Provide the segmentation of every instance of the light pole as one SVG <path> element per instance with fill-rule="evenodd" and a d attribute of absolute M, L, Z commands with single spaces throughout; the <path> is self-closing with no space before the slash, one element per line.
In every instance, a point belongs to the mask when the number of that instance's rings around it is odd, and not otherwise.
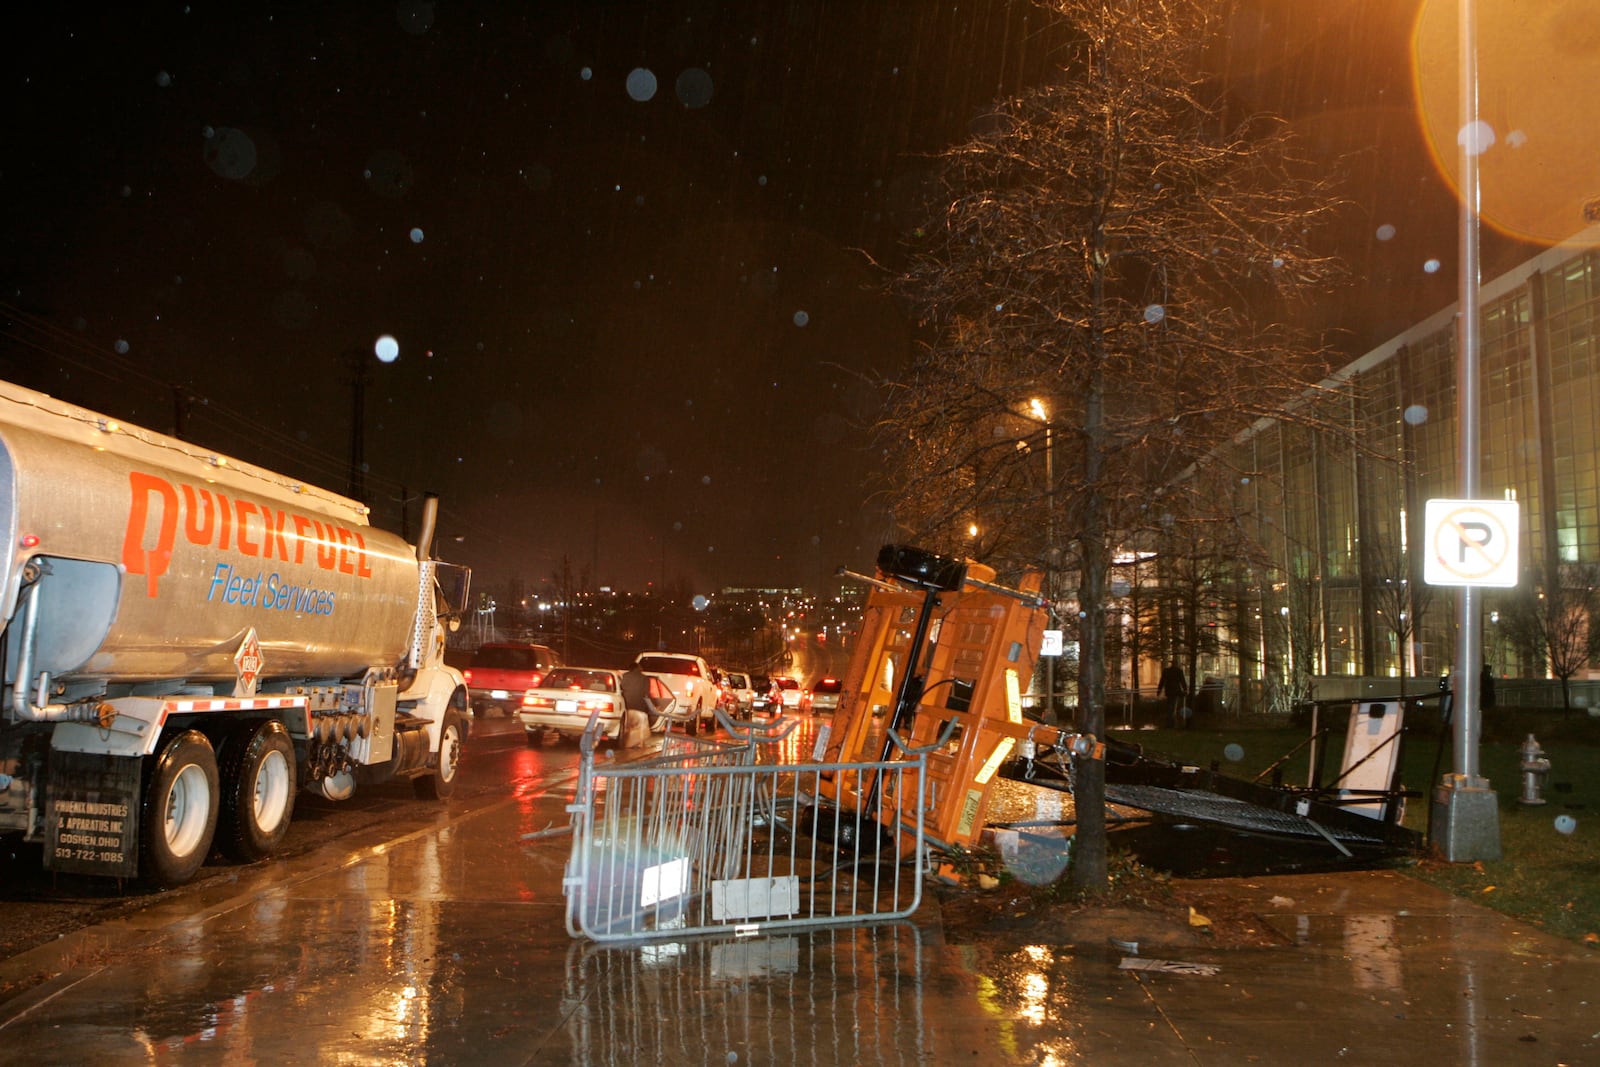
<path fill-rule="evenodd" d="M 1053 576 L 1053 556 L 1055 549 L 1054 523 L 1053 430 L 1049 420 L 1049 413 L 1040 398 L 1032 398 L 1029 404 L 1030 413 L 1043 424 L 1045 433 L 1046 529 L 1047 536 L 1045 550 L 1043 592 L 1046 603 L 1047 621 L 1054 623 Z M 1055 656 L 1046 656 L 1046 710 L 1044 722 L 1055 723 L 1055 682 L 1054 673 Z"/>

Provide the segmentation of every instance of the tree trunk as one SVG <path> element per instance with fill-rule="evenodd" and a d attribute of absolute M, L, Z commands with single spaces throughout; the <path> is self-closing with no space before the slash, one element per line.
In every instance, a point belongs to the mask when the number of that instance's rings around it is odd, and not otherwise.
<path fill-rule="evenodd" d="M 1106 588 L 1111 552 L 1107 542 L 1106 504 L 1101 480 L 1104 473 L 1103 360 L 1091 372 L 1084 412 L 1085 464 L 1085 492 L 1080 541 L 1083 569 L 1079 600 L 1081 615 L 1080 625 L 1079 730 L 1102 740 L 1105 736 L 1105 644 Z M 1079 762 L 1074 800 L 1077 826 L 1073 847 L 1072 871 L 1075 884 L 1086 891 L 1103 891 L 1108 883 L 1108 850 L 1105 802 L 1105 763 L 1101 760 L 1086 759 Z"/>

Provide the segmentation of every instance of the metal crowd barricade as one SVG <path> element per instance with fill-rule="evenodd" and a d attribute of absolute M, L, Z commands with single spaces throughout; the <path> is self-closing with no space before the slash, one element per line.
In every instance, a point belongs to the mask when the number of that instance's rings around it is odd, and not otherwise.
<path fill-rule="evenodd" d="M 586 738 L 575 798 L 568 807 L 575 831 L 564 880 L 568 933 L 604 943 L 725 931 L 743 935 L 771 930 L 907 918 L 919 906 L 926 845 L 923 821 L 927 790 L 927 753 L 900 747 L 899 758 L 875 763 L 763 763 L 757 750 L 783 738 L 792 727 L 737 724 L 718 714 L 737 742 L 714 742 L 668 734 L 662 755 L 641 761 L 598 763 Z M 872 810 L 840 811 L 817 801 L 823 776 L 850 781 L 853 795 L 874 797 Z"/>

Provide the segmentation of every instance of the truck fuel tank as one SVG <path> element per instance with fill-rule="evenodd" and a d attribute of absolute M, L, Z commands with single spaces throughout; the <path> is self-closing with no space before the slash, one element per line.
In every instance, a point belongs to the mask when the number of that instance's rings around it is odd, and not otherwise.
<path fill-rule="evenodd" d="M 0 583 L 0 609 L 9 628 L 27 597 L 37 597 L 32 671 L 48 671 L 55 680 L 231 680 L 238 669 L 233 659 L 252 628 L 260 645 L 260 679 L 345 677 L 375 665 L 397 663 L 408 649 L 417 605 L 418 560 L 403 539 L 370 527 L 364 505 L 277 474 L 7 383 L 0 383 L 0 525 L 11 548 Z M 14 675 L 18 641 L 8 641 L 8 674 Z"/>

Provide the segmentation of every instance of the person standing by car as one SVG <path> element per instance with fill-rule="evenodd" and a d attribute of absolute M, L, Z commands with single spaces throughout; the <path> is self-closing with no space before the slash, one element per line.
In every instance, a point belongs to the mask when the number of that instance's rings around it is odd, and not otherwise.
<path fill-rule="evenodd" d="M 662 715 L 667 709 L 668 698 L 651 698 L 651 678 L 635 664 L 619 678 L 618 686 L 630 719 L 637 712 L 646 716 L 647 732 L 654 730 Z M 626 738 L 632 733 L 625 724 L 621 735 Z"/>

